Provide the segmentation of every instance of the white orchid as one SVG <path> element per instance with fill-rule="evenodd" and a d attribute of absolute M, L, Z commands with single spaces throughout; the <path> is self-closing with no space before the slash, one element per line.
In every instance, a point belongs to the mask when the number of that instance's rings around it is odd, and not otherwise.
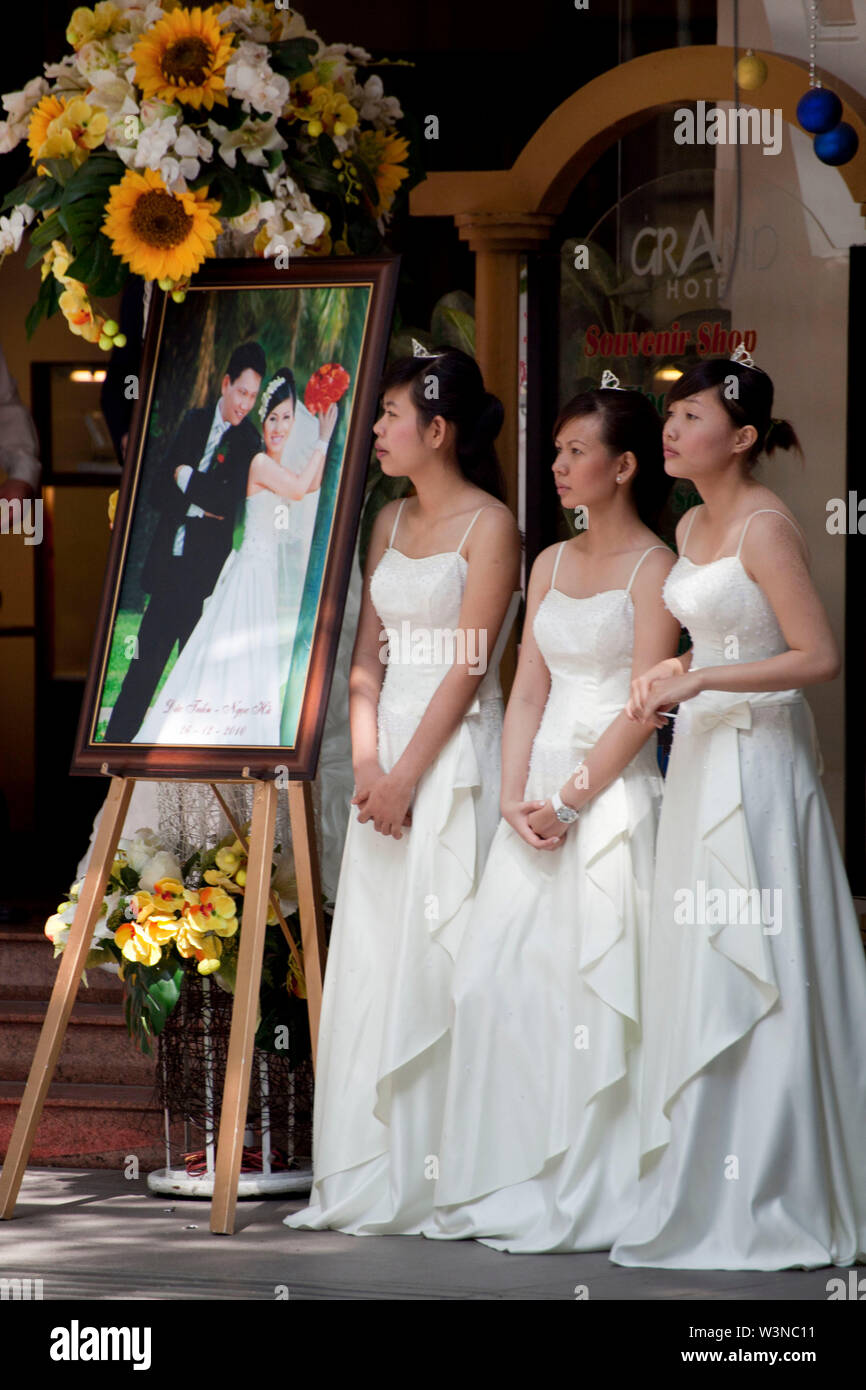
<path fill-rule="evenodd" d="M 175 856 L 166 850 L 158 850 L 141 869 L 139 886 L 142 891 L 152 892 L 156 883 L 161 879 L 166 878 L 181 879 L 181 865 Z"/>
<path fill-rule="evenodd" d="M 121 838 L 118 843 L 118 847 L 124 854 L 129 867 L 136 873 L 140 873 L 149 860 L 158 852 L 164 848 L 160 836 L 149 827 L 137 829 L 134 838 Z"/>
<path fill-rule="evenodd" d="M 271 201 L 261 199 L 258 193 L 253 191 L 250 206 L 244 213 L 227 220 L 228 227 L 233 231 L 243 234 L 255 233 L 262 222 L 274 216 L 275 212 L 275 204 Z"/>
<path fill-rule="evenodd" d="M 267 167 L 266 151 L 286 148 L 287 143 L 276 129 L 276 121 L 248 121 L 235 130 L 229 130 L 212 119 L 207 124 L 218 145 L 220 157 L 233 170 L 236 166 L 237 151 L 242 150 L 247 163 Z"/>
<path fill-rule="evenodd" d="M 357 90 L 360 100 L 359 113 L 361 121 L 372 125 L 378 129 L 389 129 L 403 117 L 403 110 L 397 97 L 385 97 L 381 78 L 374 74 Z"/>
<path fill-rule="evenodd" d="M 24 230 L 35 217 L 35 210 L 26 203 L 20 203 L 13 209 L 9 215 L 0 215 L 0 260 L 12 252 L 17 252 L 20 247 Z"/>
<path fill-rule="evenodd" d="M 44 74 L 47 79 L 53 79 L 51 90 L 59 94 L 66 92 L 82 91 L 86 90 L 88 83 L 86 78 L 82 76 L 77 65 L 77 54 L 66 55 L 57 63 L 44 65 Z"/>
<path fill-rule="evenodd" d="M 277 117 L 281 114 L 289 99 L 290 87 L 287 79 L 273 71 L 269 63 L 269 50 L 261 44 L 244 40 L 238 47 L 235 54 L 225 70 L 226 92 L 241 101 L 246 112 L 252 110 Z"/>
<path fill-rule="evenodd" d="M 9 121 L 15 123 L 25 120 L 31 110 L 48 90 L 48 83 L 40 76 L 29 81 L 23 89 L 3 95 L 2 103 L 9 115 Z"/>

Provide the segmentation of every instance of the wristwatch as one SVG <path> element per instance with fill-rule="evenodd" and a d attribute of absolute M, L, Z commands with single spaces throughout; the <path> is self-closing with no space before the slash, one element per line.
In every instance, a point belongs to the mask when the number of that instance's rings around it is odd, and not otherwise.
<path fill-rule="evenodd" d="M 550 799 L 554 811 L 558 820 L 564 824 L 572 824 L 578 819 L 580 812 L 576 809 L 564 804 L 558 792 L 554 792 Z"/>

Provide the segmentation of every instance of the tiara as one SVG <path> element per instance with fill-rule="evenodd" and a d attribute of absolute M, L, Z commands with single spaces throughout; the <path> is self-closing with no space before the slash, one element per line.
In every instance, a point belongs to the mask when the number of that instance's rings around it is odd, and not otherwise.
<path fill-rule="evenodd" d="M 416 339 L 413 336 L 411 339 L 414 357 L 437 358 L 443 355 L 442 353 L 431 353 Z"/>
<path fill-rule="evenodd" d="M 600 389 L 626 390 L 627 388 L 622 387 L 617 376 L 610 369 L 604 369 L 602 376 Z"/>
<path fill-rule="evenodd" d="M 269 403 L 273 395 L 279 387 L 286 384 L 286 378 L 279 376 L 272 379 L 265 391 L 259 409 L 259 416 L 263 423 L 269 411 Z"/>
<path fill-rule="evenodd" d="M 731 355 L 729 360 L 738 364 L 744 366 L 763 372 L 763 369 L 757 366 L 750 354 L 743 344 L 740 344 Z"/>

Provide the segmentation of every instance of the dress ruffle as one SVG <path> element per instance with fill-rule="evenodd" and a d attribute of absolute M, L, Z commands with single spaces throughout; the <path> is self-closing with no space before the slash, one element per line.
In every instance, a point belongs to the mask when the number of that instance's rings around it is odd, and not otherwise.
<path fill-rule="evenodd" d="M 664 921 L 670 950 L 655 949 L 652 955 L 658 970 L 678 969 L 677 983 L 658 990 L 650 977 L 647 1007 L 652 1008 L 653 998 L 681 997 L 691 1004 L 678 1019 L 658 1020 L 651 1031 L 656 1049 L 646 1058 L 641 1133 L 642 1167 L 647 1155 L 669 1142 L 671 1106 L 683 1087 L 715 1058 L 747 1034 L 776 1004 L 780 991 L 763 922 L 675 923 L 675 904 L 654 903 L 654 923 Z M 734 696 L 721 692 L 705 692 L 680 709 L 677 733 L 680 761 L 697 780 L 697 835 L 694 861 L 683 864 L 682 884 L 704 884 L 705 902 L 719 889 L 729 904 L 733 894 L 761 892 L 745 816 L 740 769 L 739 734 L 752 728 L 752 708 L 802 703 L 800 691 L 786 691 Z M 676 936 L 684 931 L 695 933 L 693 949 L 685 951 Z M 732 967 L 720 978 L 717 957 L 723 957 Z"/>

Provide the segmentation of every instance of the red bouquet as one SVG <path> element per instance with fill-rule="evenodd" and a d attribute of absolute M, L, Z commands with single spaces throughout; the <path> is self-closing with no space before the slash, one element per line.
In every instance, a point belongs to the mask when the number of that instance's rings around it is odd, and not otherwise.
<path fill-rule="evenodd" d="M 349 373 L 338 363 L 326 363 L 317 369 L 310 378 L 305 389 L 304 404 L 310 412 L 325 411 L 333 403 L 338 402 L 348 388 L 350 381 Z"/>

